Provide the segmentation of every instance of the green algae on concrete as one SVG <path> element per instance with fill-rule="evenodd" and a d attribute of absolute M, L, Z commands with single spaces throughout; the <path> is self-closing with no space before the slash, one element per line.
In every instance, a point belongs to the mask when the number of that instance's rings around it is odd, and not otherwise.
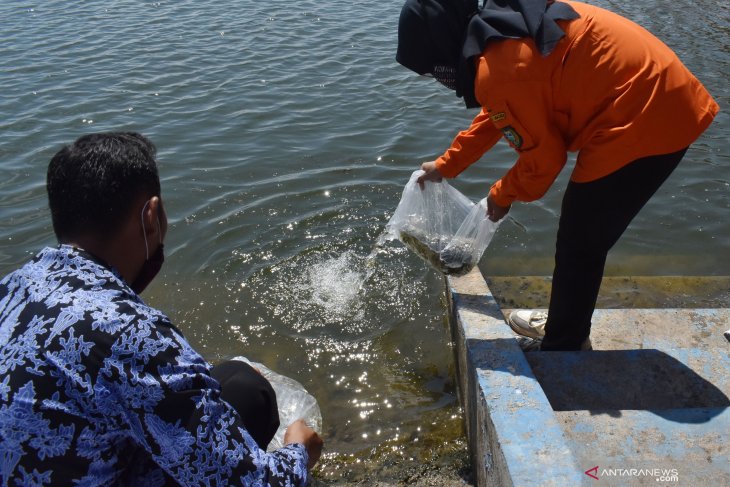
<path fill-rule="evenodd" d="M 721 308 L 730 306 L 730 276 L 607 276 L 603 279 L 596 308 Z M 547 308 L 550 294 L 551 278 L 544 276 L 498 276 L 485 279 L 501 308 L 518 308 L 522 309 Z"/>

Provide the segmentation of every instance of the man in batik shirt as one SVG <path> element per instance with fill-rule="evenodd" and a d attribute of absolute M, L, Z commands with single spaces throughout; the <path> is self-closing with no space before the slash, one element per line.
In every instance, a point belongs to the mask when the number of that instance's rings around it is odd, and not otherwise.
<path fill-rule="evenodd" d="M 163 313 L 146 305 L 138 296 L 162 265 L 167 220 L 162 204 L 154 145 L 138 133 L 88 134 L 60 150 L 49 163 L 47 185 L 53 228 L 61 245 L 43 249 L 33 260 L 0 281 L 0 485 L 168 485 L 305 485 L 309 470 L 319 458 L 323 441 L 300 420 L 288 428 L 284 447 L 268 454 L 265 449 L 278 425 L 275 396 L 268 382 L 242 362 L 222 373 L 227 380 L 237 374 L 239 389 L 220 383 L 211 367 L 191 346 Z"/>

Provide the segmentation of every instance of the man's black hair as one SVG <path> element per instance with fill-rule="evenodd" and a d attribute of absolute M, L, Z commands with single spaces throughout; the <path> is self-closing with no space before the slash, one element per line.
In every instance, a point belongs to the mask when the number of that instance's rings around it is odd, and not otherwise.
<path fill-rule="evenodd" d="M 71 145 L 63 147 L 50 161 L 47 174 L 47 190 L 54 231 L 59 242 L 64 243 L 82 236 L 92 236 L 104 239 L 113 237 L 130 212 L 140 196 L 149 197 L 160 195 L 160 180 L 155 159 L 156 149 L 152 142 L 137 132 L 91 134 L 80 137 Z"/>

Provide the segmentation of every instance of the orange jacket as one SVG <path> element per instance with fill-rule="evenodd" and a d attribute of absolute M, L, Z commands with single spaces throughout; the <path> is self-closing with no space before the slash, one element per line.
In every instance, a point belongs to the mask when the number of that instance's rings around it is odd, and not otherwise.
<path fill-rule="evenodd" d="M 568 151 L 579 151 L 571 181 L 585 182 L 604 177 L 638 158 L 674 152 L 689 146 L 709 125 L 719 109 L 712 97 L 666 45 L 640 26 L 614 13 L 578 2 L 567 2 L 580 14 L 580 19 L 559 22 L 566 34 L 549 56 L 542 57 L 531 39 L 509 39 L 489 43 L 476 62 L 475 96 L 483 108 L 469 129 L 458 134 L 450 147 L 436 162 L 436 167 L 445 177 L 454 177 L 475 162 L 503 136 L 519 154 L 518 160 L 505 176 L 492 186 L 490 194 L 497 204 L 508 207 L 514 200 L 531 201 L 540 198 L 548 189 L 566 163 Z"/>

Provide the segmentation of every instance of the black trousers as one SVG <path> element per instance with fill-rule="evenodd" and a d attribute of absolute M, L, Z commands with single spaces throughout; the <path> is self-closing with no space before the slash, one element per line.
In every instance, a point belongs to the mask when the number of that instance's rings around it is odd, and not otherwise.
<path fill-rule="evenodd" d="M 686 148 L 675 153 L 648 157 L 636 160 L 615 172 L 598 180 L 586 183 L 569 182 L 562 203 L 556 246 L 555 263 L 545 336 L 540 350 L 579 350 L 583 341 L 589 337 L 592 317 L 599 291 L 608 252 L 621 236 L 636 215 L 677 166 L 686 152 Z"/>
<path fill-rule="evenodd" d="M 265 450 L 273 438 L 279 426 L 279 419 L 276 395 L 270 383 L 259 373 L 244 361 L 231 360 L 220 363 L 211 369 L 211 376 L 221 384 L 221 398 L 230 404 L 238 413 L 241 418 L 246 429 L 258 444 L 261 449 Z"/>

